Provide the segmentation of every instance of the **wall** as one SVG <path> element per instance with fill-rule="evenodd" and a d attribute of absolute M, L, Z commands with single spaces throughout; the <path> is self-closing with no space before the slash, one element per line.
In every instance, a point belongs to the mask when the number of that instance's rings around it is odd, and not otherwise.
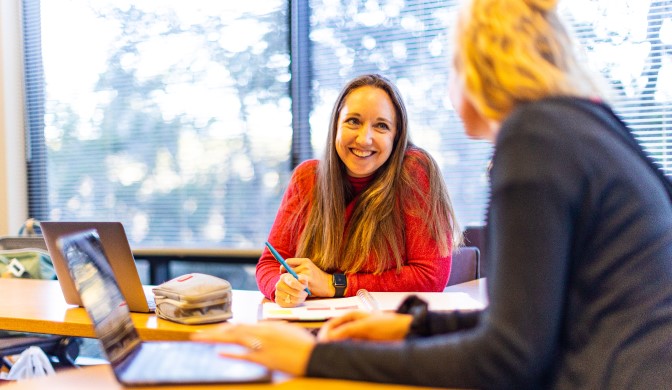
<path fill-rule="evenodd" d="M 0 236 L 16 233 L 23 222 L 27 217 L 27 183 L 25 166 L 24 129 L 23 109 L 21 35 L 20 0 L 0 0 Z"/>

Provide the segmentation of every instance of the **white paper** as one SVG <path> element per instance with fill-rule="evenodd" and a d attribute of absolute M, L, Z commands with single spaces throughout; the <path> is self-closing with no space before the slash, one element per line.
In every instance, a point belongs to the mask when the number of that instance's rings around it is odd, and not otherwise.
<path fill-rule="evenodd" d="M 357 296 L 342 298 L 314 299 L 306 300 L 302 305 L 292 308 L 284 308 L 274 302 L 267 302 L 263 304 L 262 319 L 280 319 L 292 321 L 321 321 L 340 316 L 352 310 L 369 310 L 368 306 Z M 482 303 L 472 298 L 468 294 L 461 292 L 368 292 L 377 303 L 380 310 L 385 311 L 395 311 L 403 300 L 410 295 L 416 295 L 429 303 L 429 309 L 433 311 L 472 310 L 479 310 L 485 307 Z"/>

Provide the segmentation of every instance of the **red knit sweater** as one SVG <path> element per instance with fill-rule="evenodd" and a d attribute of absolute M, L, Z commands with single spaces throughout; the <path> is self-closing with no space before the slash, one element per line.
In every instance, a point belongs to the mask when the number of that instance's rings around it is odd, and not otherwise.
<path fill-rule="evenodd" d="M 441 257 L 436 243 L 432 238 L 425 221 L 427 217 L 422 210 L 413 211 L 406 207 L 403 216 L 405 232 L 405 247 L 401 249 L 403 265 L 399 273 L 392 261 L 389 269 L 380 274 L 373 273 L 376 268 L 375 259 L 371 256 L 364 268 L 355 274 L 348 274 L 348 285 L 344 295 L 353 296 L 361 287 L 370 291 L 442 291 L 447 283 L 451 266 L 451 256 Z M 316 180 L 317 160 L 308 160 L 299 165 L 295 170 L 284 196 L 268 239 L 281 255 L 286 258 L 296 257 L 297 238 L 301 232 L 291 232 L 287 227 L 289 222 L 299 210 L 302 198 L 311 196 Z M 256 267 L 256 278 L 260 291 L 271 300 L 275 300 L 275 286 L 280 276 L 278 263 L 266 247 Z M 416 150 L 407 151 L 402 168 L 411 171 L 411 177 L 416 178 L 418 187 L 426 192 L 429 188 L 429 181 L 427 173 L 418 159 L 427 159 L 422 153 Z M 366 178 L 347 178 L 353 186 L 357 195 L 364 191 L 372 181 L 373 176 Z M 357 200 L 357 196 L 346 207 L 346 225 L 350 218 Z M 416 205 L 420 206 L 421 202 L 408 202 L 404 205 Z M 305 212 L 298 217 L 304 220 L 307 216 Z"/>

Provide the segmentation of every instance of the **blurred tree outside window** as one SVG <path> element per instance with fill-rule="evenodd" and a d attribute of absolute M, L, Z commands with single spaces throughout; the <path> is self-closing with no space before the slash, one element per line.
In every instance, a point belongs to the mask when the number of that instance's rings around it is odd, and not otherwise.
<path fill-rule="evenodd" d="M 331 108 L 343 84 L 361 73 L 376 72 L 391 78 L 401 90 L 409 112 L 411 139 L 431 153 L 441 166 L 461 225 L 483 224 L 489 194 L 486 169 L 493 149 L 487 142 L 468 140 L 447 96 L 453 42 L 450 37 L 458 2 L 454 0 L 307 0 L 308 18 L 309 72 L 292 75 L 292 53 L 291 2 L 286 0 L 257 0 L 248 2 L 77 0 L 57 1 L 24 0 L 27 120 L 30 214 L 44 220 L 117 220 L 123 222 L 133 246 L 262 248 L 292 170 L 291 156 L 294 132 L 305 132 L 315 158 L 322 156 Z M 561 13 L 575 35 L 584 59 L 614 93 L 611 103 L 669 175 L 672 171 L 672 1 L 628 0 L 560 0 Z M 305 100 L 310 102 L 309 124 L 293 124 L 291 85 L 299 77 L 309 77 Z"/>
<path fill-rule="evenodd" d="M 47 199 L 32 214 L 48 220 L 118 220 L 124 223 L 130 241 L 141 246 L 258 247 L 264 240 L 290 173 L 288 161 L 292 133 L 291 114 L 287 1 L 277 0 L 247 2 L 181 1 L 71 1 L 40 1 L 45 94 L 43 135 L 46 148 L 45 177 L 29 177 L 46 184 Z"/>

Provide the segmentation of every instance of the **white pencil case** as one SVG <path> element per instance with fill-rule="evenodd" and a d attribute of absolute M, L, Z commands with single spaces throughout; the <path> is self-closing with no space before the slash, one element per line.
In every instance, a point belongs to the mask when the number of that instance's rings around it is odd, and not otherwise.
<path fill-rule="evenodd" d="M 192 273 L 177 277 L 153 288 L 156 306 L 156 314 L 161 318 L 180 323 L 189 324 L 198 324 L 219 322 L 224 321 L 232 317 L 232 291 L 230 283 L 226 280 L 211 275 Z"/>

